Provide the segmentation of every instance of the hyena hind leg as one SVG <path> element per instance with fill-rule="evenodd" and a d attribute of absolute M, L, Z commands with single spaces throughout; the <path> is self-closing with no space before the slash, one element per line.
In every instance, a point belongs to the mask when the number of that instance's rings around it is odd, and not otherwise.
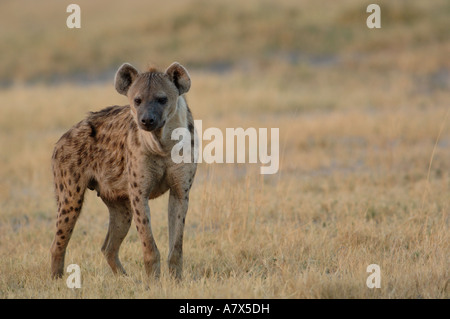
<path fill-rule="evenodd" d="M 58 210 L 56 226 L 57 230 L 51 247 L 51 270 L 53 278 L 57 278 L 62 277 L 64 270 L 64 261 L 66 249 L 70 239 L 77 220 L 81 211 L 84 197 L 85 187 L 77 186 L 73 182 L 57 181 L 56 186 L 57 200 Z"/>

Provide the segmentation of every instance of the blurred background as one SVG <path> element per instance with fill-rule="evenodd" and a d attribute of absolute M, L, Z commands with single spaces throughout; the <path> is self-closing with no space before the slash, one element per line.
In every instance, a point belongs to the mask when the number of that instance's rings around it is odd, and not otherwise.
<path fill-rule="evenodd" d="M 112 83 L 116 69 L 126 61 L 143 70 L 154 64 L 163 70 L 175 60 L 189 69 L 193 84 L 187 98 L 195 119 L 203 119 L 203 127 L 280 128 L 280 171 L 274 175 L 259 175 L 260 164 L 200 164 L 192 191 L 186 229 L 186 284 L 166 289 L 145 290 L 141 284 L 115 283 L 99 251 L 108 222 L 106 207 L 89 192 L 82 217 L 77 223 L 66 261 L 80 264 L 90 289 L 82 291 L 84 297 L 193 297 L 284 298 L 374 297 L 395 298 L 448 297 L 448 283 L 450 156 L 450 0 L 398 0 L 394 1 L 326 0 L 246 0 L 122 1 L 0 0 L 0 257 L 0 284 L 0 297 L 73 297 L 67 289 L 59 289 L 48 277 L 48 252 L 53 236 L 56 211 L 50 162 L 53 146 L 60 136 L 89 112 L 108 106 L 128 104 L 127 99 L 116 92 Z M 151 202 L 153 229 L 163 256 L 167 254 L 167 197 Z M 133 226 L 121 252 L 125 265 L 131 274 L 142 274 L 141 252 L 136 232 Z M 384 273 L 382 290 L 375 293 L 365 287 L 366 266 L 377 262 Z M 81 7 L 81 29 L 68 29 L 66 8 L 73 1 Z M 381 29 L 368 29 L 366 7 L 373 2 L 381 7 Z"/>
<path fill-rule="evenodd" d="M 244 72 L 267 71 L 267 75 L 284 78 L 287 83 L 294 82 L 296 86 L 315 79 L 311 71 L 341 68 L 341 76 L 357 78 L 363 71 L 370 80 L 376 73 L 384 73 L 387 81 L 393 72 L 406 73 L 414 77 L 416 88 L 422 92 L 448 88 L 449 79 L 448 50 L 450 31 L 449 24 L 450 3 L 444 0 L 430 2 L 416 1 L 380 1 L 382 29 L 368 29 L 366 25 L 366 9 L 370 1 L 295 1 L 291 0 L 271 1 L 247 1 L 243 2 L 194 0 L 161 2 L 132 0 L 127 2 L 91 1 L 78 1 L 81 11 L 81 29 L 68 29 L 66 25 L 68 1 L 15 1 L 1 0 L 0 5 L 2 18 L 0 22 L 0 40 L 2 45 L 0 64 L 0 82 L 3 88 L 16 83 L 32 84 L 37 83 L 54 84 L 63 81 L 93 81 L 108 80 L 120 64 L 125 60 L 142 67 L 150 63 L 165 66 L 177 59 L 190 68 L 207 72 L 225 73 L 237 70 Z M 280 65 L 289 68 L 290 72 L 280 69 Z"/>

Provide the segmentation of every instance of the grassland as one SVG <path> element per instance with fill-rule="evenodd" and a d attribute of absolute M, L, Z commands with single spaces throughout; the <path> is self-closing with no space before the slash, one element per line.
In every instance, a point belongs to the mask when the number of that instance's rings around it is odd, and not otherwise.
<path fill-rule="evenodd" d="M 67 1 L 1 1 L 0 50 L 0 190 L 0 298 L 449 298 L 450 122 L 449 106 L 450 96 L 450 39 L 449 4 L 443 0 L 430 3 L 415 1 L 379 2 L 382 9 L 382 30 L 369 30 L 365 25 L 365 3 L 357 1 L 323 1 L 323 5 L 304 1 L 248 1 L 238 4 L 233 1 L 186 1 L 179 5 L 145 1 L 120 3 L 80 1 L 83 28 L 69 31 L 65 26 Z M 280 172 L 275 175 L 259 175 L 259 164 L 201 164 L 192 190 L 185 232 L 184 280 L 178 284 L 167 275 L 167 266 L 163 264 L 161 282 L 148 282 L 143 268 L 141 249 L 136 230 L 132 227 L 119 252 L 129 277 L 114 277 L 100 251 L 107 228 L 107 208 L 90 192 L 68 248 L 66 264 L 77 263 L 82 269 L 82 289 L 69 290 L 64 281 L 51 281 L 49 248 L 53 237 L 56 213 L 49 160 L 55 141 L 88 112 L 127 101 L 114 91 L 111 72 L 126 60 L 143 69 L 152 62 L 163 67 L 177 59 L 191 71 L 192 88 L 187 97 L 196 119 L 203 119 L 203 127 L 280 127 Z M 150 202 L 153 230 L 163 258 L 168 254 L 167 195 Z M 381 289 L 366 288 L 367 266 L 375 263 L 381 266 Z"/>

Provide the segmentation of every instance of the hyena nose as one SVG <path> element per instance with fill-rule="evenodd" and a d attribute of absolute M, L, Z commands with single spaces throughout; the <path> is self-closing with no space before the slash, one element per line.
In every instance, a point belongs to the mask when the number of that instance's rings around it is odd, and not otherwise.
<path fill-rule="evenodd" d="M 142 118 L 141 121 L 142 124 L 146 126 L 153 125 L 155 121 L 154 118 Z"/>
<path fill-rule="evenodd" d="M 156 128 L 157 124 L 156 118 L 152 115 L 150 115 L 148 116 L 143 117 L 140 119 L 141 125 L 142 127 L 147 130 L 152 130 Z"/>

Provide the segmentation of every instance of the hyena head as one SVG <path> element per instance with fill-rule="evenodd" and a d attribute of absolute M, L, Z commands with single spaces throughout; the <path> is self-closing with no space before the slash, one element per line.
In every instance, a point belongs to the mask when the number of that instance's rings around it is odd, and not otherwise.
<path fill-rule="evenodd" d="M 166 122 L 176 111 L 178 97 L 183 94 L 189 91 L 190 85 L 190 78 L 186 69 L 180 63 L 175 62 L 169 66 L 165 72 L 160 72 L 154 69 L 149 70 L 148 72 L 140 73 L 131 65 L 127 63 L 123 64 L 118 70 L 115 76 L 115 87 L 118 92 L 128 97 L 132 114 L 138 125 L 142 130 L 151 131 L 162 128 Z"/>

